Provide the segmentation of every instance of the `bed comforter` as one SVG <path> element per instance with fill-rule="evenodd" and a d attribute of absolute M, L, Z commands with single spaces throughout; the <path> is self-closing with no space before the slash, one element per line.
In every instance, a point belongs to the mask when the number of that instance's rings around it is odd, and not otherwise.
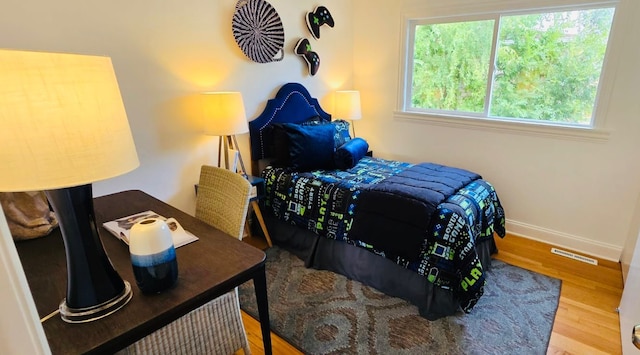
<path fill-rule="evenodd" d="M 263 173 L 266 183 L 265 205 L 277 219 L 309 230 L 322 237 L 342 241 L 371 251 L 423 276 L 434 285 L 452 292 L 458 300 L 463 311 L 469 312 L 482 294 L 485 279 L 484 268 L 475 251 L 476 242 L 493 237 L 494 232 L 504 237 L 504 212 L 494 188 L 477 174 L 460 169 L 431 164 L 418 165 L 369 157 L 364 157 L 354 168 L 346 170 L 322 170 L 310 172 L 298 172 L 283 168 L 268 167 Z"/>

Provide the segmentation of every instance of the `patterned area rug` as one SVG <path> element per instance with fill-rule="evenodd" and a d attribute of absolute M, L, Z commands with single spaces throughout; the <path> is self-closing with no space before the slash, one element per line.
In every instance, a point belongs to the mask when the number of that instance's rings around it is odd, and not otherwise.
<path fill-rule="evenodd" d="M 292 254 L 274 246 L 267 251 L 267 276 L 269 305 L 272 330 L 308 354 L 545 354 L 547 348 L 560 293 L 561 281 L 494 260 L 483 296 L 470 314 L 462 313 L 434 321 L 429 321 L 419 316 L 416 307 L 401 299 L 387 296 L 373 289 L 334 273 L 304 268 L 303 262 Z M 253 285 L 250 281 L 239 288 L 241 308 L 257 319 L 257 310 Z"/>

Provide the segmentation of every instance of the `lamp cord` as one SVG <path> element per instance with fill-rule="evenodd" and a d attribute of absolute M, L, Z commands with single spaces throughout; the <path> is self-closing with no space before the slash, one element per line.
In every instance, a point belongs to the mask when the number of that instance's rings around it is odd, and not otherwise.
<path fill-rule="evenodd" d="M 40 322 L 43 323 L 54 316 L 58 314 L 60 312 L 59 308 L 48 315 L 40 319 Z"/>

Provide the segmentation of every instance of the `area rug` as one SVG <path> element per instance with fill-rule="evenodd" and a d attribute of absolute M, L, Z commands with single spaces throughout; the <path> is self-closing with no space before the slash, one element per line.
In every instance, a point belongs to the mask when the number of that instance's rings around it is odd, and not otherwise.
<path fill-rule="evenodd" d="M 267 276 L 269 307 L 272 330 L 306 354 L 545 354 L 548 344 L 559 299 L 561 281 L 495 260 L 488 275 L 484 294 L 470 314 L 461 313 L 434 321 L 429 321 L 419 316 L 416 307 L 401 299 L 387 296 L 374 289 L 331 272 L 304 268 L 303 262 L 292 254 L 278 247 L 272 247 L 267 252 Z M 257 308 L 253 285 L 250 281 L 239 288 L 241 308 L 257 319 Z"/>

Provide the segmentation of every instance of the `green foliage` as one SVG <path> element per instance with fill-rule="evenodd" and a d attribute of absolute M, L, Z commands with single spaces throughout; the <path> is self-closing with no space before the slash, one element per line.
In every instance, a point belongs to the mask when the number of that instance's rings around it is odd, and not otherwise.
<path fill-rule="evenodd" d="M 495 117 L 529 119 L 578 124 L 590 124 L 614 10 L 607 8 L 589 10 L 510 16 L 501 16 L 489 115 Z M 415 34 L 412 105 L 417 108 L 481 113 L 485 110 L 494 24 L 494 20 L 418 25 Z"/>
<path fill-rule="evenodd" d="M 415 37 L 412 104 L 416 107 L 443 110 L 475 112 L 483 112 L 491 49 L 491 44 L 494 20 L 485 21 L 463 22 L 421 26 L 417 26 Z"/>

